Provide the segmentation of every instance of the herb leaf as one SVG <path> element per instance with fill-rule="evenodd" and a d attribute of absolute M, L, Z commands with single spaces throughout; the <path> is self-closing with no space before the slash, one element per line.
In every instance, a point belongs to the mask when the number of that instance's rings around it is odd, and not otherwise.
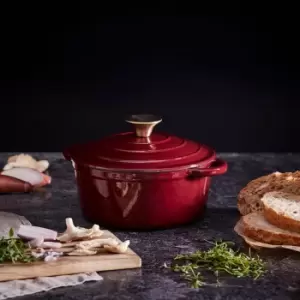
<path fill-rule="evenodd" d="M 13 228 L 10 228 L 9 232 L 9 236 L 11 239 L 14 235 L 14 231 Z"/>
<path fill-rule="evenodd" d="M 197 288 L 201 287 L 204 284 L 202 276 L 198 269 L 210 271 L 218 278 L 219 274 L 226 273 L 238 278 L 243 277 L 250 277 L 254 279 L 257 279 L 263 275 L 266 271 L 265 263 L 258 257 L 252 257 L 234 250 L 230 247 L 233 243 L 219 242 L 215 242 L 214 247 L 206 251 L 201 251 L 199 250 L 190 254 L 184 254 L 178 255 L 174 258 L 174 262 L 179 262 L 172 266 L 172 270 L 176 272 L 181 272 L 183 277 L 190 282 L 192 287 Z"/>
<path fill-rule="evenodd" d="M 12 237 L 14 236 L 14 232 L 12 228 L 9 231 L 9 238 L 3 238 L 5 237 L 0 238 L 0 263 L 9 262 L 15 263 L 17 262 L 26 263 L 31 262 L 35 260 L 36 259 L 27 252 L 28 248 L 26 244 L 20 239 Z"/>

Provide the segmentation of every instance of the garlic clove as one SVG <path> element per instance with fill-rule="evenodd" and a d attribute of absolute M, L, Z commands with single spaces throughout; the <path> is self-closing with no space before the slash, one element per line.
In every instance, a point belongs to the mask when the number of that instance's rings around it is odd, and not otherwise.
<path fill-rule="evenodd" d="M 3 168 L 3 170 L 9 170 L 15 167 L 15 163 L 13 162 L 11 163 L 6 164 Z"/>
<path fill-rule="evenodd" d="M 27 154 L 18 154 L 20 155 L 16 155 L 9 158 L 7 162 L 9 165 L 9 163 L 13 163 L 17 166 L 24 167 L 29 167 L 34 168 L 37 161 L 31 156 Z"/>
<path fill-rule="evenodd" d="M 48 169 L 49 165 L 49 162 L 46 160 L 39 160 L 41 161 L 37 161 L 36 165 L 36 169 L 40 172 L 44 172 Z"/>
<path fill-rule="evenodd" d="M 16 162 L 18 158 L 18 157 L 22 156 L 20 157 L 25 156 L 23 153 L 22 154 L 11 156 L 9 157 L 7 162 L 9 163 L 14 162 Z"/>
<path fill-rule="evenodd" d="M 49 162 L 46 160 L 42 160 L 38 161 L 36 160 L 31 156 L 27 154 L 23 154 L 16 155 L 9 157 L 7 163 L 4 167 L 3 170 L 8 170 L 14 168 L 22 167 L 34 169 L 40 172 L 43 172 L 47 170 L 49 166 Z"/>

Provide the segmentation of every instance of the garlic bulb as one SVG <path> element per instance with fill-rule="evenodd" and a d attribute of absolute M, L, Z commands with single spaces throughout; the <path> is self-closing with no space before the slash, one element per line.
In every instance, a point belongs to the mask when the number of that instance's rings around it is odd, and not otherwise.
<path fill-rule="evenodd" d="M 9 170 L 13 168 L 20 167 L 22 167 L 34 169 L 40 172 L 45 172 L 48 168 L 50 163 L 46 160 L 42 160 L 38 161 L 36 160 L 31 156 L 27 154 L 18 154 L 20 155 L 15 155 L 8 158 L 7 164 L 4 166 L 3 170 Z"/>

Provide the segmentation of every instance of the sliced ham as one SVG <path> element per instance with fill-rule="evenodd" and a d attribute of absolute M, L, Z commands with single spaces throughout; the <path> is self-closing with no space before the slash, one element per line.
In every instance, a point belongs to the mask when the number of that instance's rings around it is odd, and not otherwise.
<path fill-rule="evenodd" d="M 41 236 L 38 237 L 34 239 L 30 240 L 28 244 L 33 248 L 36 248 L 41 247 L 41 246 L 44 242 L 44 238 Z"/>
<path fill-rule="evenodd" d="M 21 225 L 17 233 L 18 236 L 23 239 L 28 240 L 37 240 L 41 238 L 42 238 L 45 240 L 56 240 L 57 238 L 57 233 L 56 231 L 40 227 L 34 226 L 25 225 Z"/>
<path fill-rule="evenodd" d="M 12 177 L 30 183 L 32 186 L 39 187 L 47 185 L 51 183 L 51 177 L 36 170 L 30 168 L 20 167 L 18 168 L 14 168 L 7 170 L 3 171 L 1 174 L 3 175 Z"/>
<path fill-rule="evenodd" d="M 59 242 L 51 241 L 44 241 L 44 238 L 41 236 L 32 240 L 30 240 L 28 244 L 33 248 L 42 248 L 46 249 L 55 248 L 61 248 L 62 246 L 63 245 Z"/>
<path fill-rule="evenodd" d="M 49 249 L 50 248 L 55 249 L 63 247 L 61 246 L 63 245 L 59 242 L 43 242 L 41 246 L 43 248 Z"/>

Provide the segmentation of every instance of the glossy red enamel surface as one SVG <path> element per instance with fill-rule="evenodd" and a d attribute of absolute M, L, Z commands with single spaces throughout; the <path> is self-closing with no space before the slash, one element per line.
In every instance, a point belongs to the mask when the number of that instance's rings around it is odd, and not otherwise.
<path fill-rule="evenodd" d="M 183 177 L 173 174 L 173 180 L 167 180 L 154 176 L 146 180 L 126 181 L 126 175 L 128 179 L 136 177 L 132 174 L 111 174 L 108 172 L 91 172 L 90 167 L 78 166 L 77 171 L 77 180 L 81 206 L 84 216 L 91 221 L 107 227 L 129 229 L 140 229 L 147 230 L 155 228 L 165 228 L 187 223 L 198 217 L 204 209 L 206 203 L 211 180 L 211 177 L 200 177 L 187 176 Z"/>
<path fill-rule="evenodd" d="M 148 115 L 136 115 L 128 119 L 128 122 L 135 125 L 136 132 L 127 132 L 115 135 L 93 142 L 82 145 L 75 145 L 65 150 L 63 155 L 72 162 L 77 182 L 81 206 L 84 216 L 91 221 L 104 226 L 125 229 L 142 229 L 165 228 L 186 223 L 191 221 L 201 214 L 205 206 L 212 176 L 224 174 L 227 170 L 227 163 L 220 159 L 216 158 L 215 151 L 210 147 L 178 137 L 162 133 L 152 132 L 154 124 L 158 124 L 161 120 Z"/>
<path fill-rule="evenodd" d="M 77 163 L 91 166 L 112 169 L 141 170 L 150 170 L 170 168 L 177 168 L 182 166 L 199 165 L 207 163 L 215 159 L 215 153 L 211 148 L 192 141 L 162 133 L 153 133 L 149 138 L 140 138 L 136 136 L 134 132 L 128 132 L 107 137 L 99 141 L 92 142 L 82 145 L 73 146 L 66 150 L 68 156 Z"/>
<path fill-rule="evenodd" d="M 117 172 L 105 171 L 85 165 L 73 163 L 79 194 L 81 206 L 84 216 L 91 221 L 107 227 L 126 229 L 140 229 L 147 230 L 157 228 L 165 228 L 186 223 L 191 221 L 200 215 L 204 208 L 206 203 L 211 180 L 210 176 L 221 175 L 227 171 L 227 163 L 218 159 L 213 163 L 205 167 L 207 168 L 194 168 L 176 171 L 154 173 L 148 172 L 144 173 L 140 172 Z"/>

